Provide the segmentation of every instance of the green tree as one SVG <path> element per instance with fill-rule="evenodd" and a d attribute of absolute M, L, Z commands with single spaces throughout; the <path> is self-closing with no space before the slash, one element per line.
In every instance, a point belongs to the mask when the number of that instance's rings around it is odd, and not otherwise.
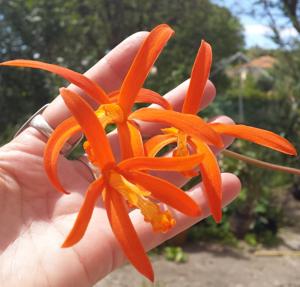
<path fill-rule="evenodd" d="M 152 0 L 148 1 L 134 0 L 84 0 L 80 1 L 70 0 L 65 1 L 57 0 L 50 1 L 44 0 L 0 0 L 0 56 L 1 60 L 20 58 L 36 59 L 66 66 L 82 72 L 102 57 L 112 48 L 126 37 L 139 30 L 148 30 L 160 23 L 169 23 L 176 31 L 176 36 L 170 43 L 158 64 L 158 75 L 149 79 L 148 85 L 160 92 L 164 92 L 178 84 L 188 76 L 201 39 L 204 38 L 212 44 L 215 62 L 235 52 L 243 46 L 242 28 L 237 19 L 225 8 L 220 7 L 207 0 L 165 0 Z M 45 73 L 36 71 L 1 68 L 0 75 L 1 84 L 0 89 L 0 102 L 1 110 L 0 117 L 2 141 L 4 134 L 9 134 L 8 130 L 18 122 L 23 122 L 24 118 L 57 94 L 57 89 L 63 82 L 56 77 L 52 77 Z M 220 74 L 214 81 L 221 83 L 222 76 Z"/>

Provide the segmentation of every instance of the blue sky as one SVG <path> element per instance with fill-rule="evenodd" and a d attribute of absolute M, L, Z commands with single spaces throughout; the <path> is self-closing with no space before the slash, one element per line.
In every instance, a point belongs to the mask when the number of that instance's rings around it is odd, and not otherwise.
<path fill-rule="evenodd" d="M 268 25 L 268 17 L 259 17 L 255 18 L 250 16 L 245 15 L 244 11 L 250 11 L 251 7 L 248 6 L 254 1 L 242 0 L 213 0 L 213 2 L 221 6 L 229 8 L 232 13 L 239 18 L 241 22 L 244 27 L 244 33 L 245 37 L 246 47 L 258 46 L 266 48 L 276 48 L 276 46 L 270 38 L 271 31 Z M 288 27 L 287 28 L 285 24 L 285 28 L 280 30 L 281 36 L 285 39 L 292 37 L 296 37 L 297 33 L 293 27 Z M 276 20 L 282 23 L 286 20 L 277 16 Z M 259 11 L 259 8 L 255 8 L 260 12 L 263 10 Z"/>

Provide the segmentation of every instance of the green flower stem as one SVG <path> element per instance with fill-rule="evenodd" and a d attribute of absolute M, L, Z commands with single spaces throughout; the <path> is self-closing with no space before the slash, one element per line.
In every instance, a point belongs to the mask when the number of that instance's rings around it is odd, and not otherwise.
<path fill-rule="evenodd" d="M 243 161 L 250 164 L 267 169 L 284 172 L 297 175 L 300 176 L 300 170 L 298 169 L 284 166 L 273 164 L 263 161 L 252 158 L 229 150 L 223 150 L 222 152 L 225 156 Z"/>

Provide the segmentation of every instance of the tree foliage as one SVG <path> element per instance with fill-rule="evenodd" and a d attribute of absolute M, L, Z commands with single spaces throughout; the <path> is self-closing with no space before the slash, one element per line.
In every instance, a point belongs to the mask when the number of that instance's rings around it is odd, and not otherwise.
<path fill-rule="evenodd" d="M 80 1 L 70 0 L 65 1 L 57 0 L 50 1 L 44 0 L 0 0 L 0 55 L 1 61 L 10 59 L 21 58 L 36 59 L 69 67 L 81 72 L 87 69 L 101 58 L 111 49 L 129 35 L 140 30 L 148 30 L 160 23 L 169 23 L 176 31 L 176 37 L 169 44 L 158 65 L 158 75 L 149 80 L 148 85 L 160 92 L 164 92 L 178 84 L 188 76 L 201 39 L 204 38 L 213 45 L 215 62 L 235 52 L 243 46 L 242 28 L 237 19 L 226 9 L 213 4 L 207 0 L 158 0 L 143 1 L 137 0 L 84 0 Z M 0 75 L 0 105 L 1 109 L 0 118 L 1 127 L 0 132 L 3 137 L 7 128 L 23 121 L 25 117 L 55 96 L 58 88 L 62 81 L 43 72 L 26 70 L 26 71 L 9 68 L 1 68 Z M 215 80 L 220 81 L 221 76 Z"/>

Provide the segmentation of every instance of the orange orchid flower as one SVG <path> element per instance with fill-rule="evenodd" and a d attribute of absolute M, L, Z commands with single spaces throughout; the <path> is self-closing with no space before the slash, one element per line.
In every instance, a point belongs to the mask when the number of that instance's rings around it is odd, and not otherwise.
<path fill-rule="evenodd" d="M 96 112 L 96 114 L 104 127 L 108 124 L 113 123 L 117 125 L 120 141 L 122 158 L 128 158 L 132 156 L 144 155 L 144 151 L 140 133 L 136 126 L 132 121 L 128 120 L 128 116 L 135 102 L 154 103 L 159 105 L 166 109 L 172 109 L 171 105 L 162 97 L 158 94 L 151 90 L 142 88 L 144 82 L 157 58 L 168 41 L 174 32 L 168 25 L 162 24 L 152 30 L 144 41 L 136 55 L 130 68 L 119 90 L 107 95 L 104 91 L 98 84 L 81 74 L 63 67 L 38 61 L 24 60 L 16 60 L 0 63 L 0 66 L 12 66 L 36 68 L 46 70 L 61 76 L 72 83 L 76 85 L 84 91 L 100 105 Z M 74 119 L 68 119 L 66 123 L 67 128 L 79 131 Z M 90 144 L 86 143 L 85 147 L 88 153 Z"/>
<path fill-rule="evenodd" d="M 212 52 L 209 44 L 202 41 L 192 69 L 190 82 L 181 113 L 174 111 L 170 103 L 154 91 L 142 87 L 155 61 L 174 32 L 168 25 L 162 24 L 152 30 L 141 46 L 119 90 L 107 94 L 98 84 L 81 74 L 62 67 L 37 61 L 19 60 L 3 62 L 0 66 L 14 66 L 35 68 L 53 72 L 79 87 L 100 105 L 95 112 L 82 97 L 66 88 L 60 89 L 61 95 L 72 115 L 58 126 L 51 135 L 45 147 L 44 160 L 44 167 L 51 182 L 59 191 L 67 193 L 57 177 L 57 163 L 60 152 L 67 141 L 78 132 L 82 132 L 86 138 L 84 148 L 91 163 L 99 169 L 101 175 L 89 185 L 83 202 L 73 227 L 62 246 L 67 247 L 73 246 L 84 236 L 98 199 L 102 198 L 112 229 L 126 256 L 136 269 L 152 281 L 154 277 L 151 264 L 139 239 L 129 216 L 129 207 L 138 208 L 146 221 L 150 223 L 154 231 L 165 232 L 174 226 L 175 221 L 169 208 L 163 208 L 158 202 L 164 203 L 188 216 L 198 217 L 201 213 L 201 209 L 186 193 L 171 183 L 148 173 L 153 170 L 179 172 L 191 177 L 200 171 L 212 214 L 216 222 L 220 222 L 222 215 L 221 206 L 222 202 L 221 175 L 218 162 L 210 146 L 222 148 L 224 144 L 220 135 L 227 135 L 248 140 L 287 154 L 296 155 L 295 149 L 287 140 L 271 132 L 243 125 L 212 123 L 208 123 L 196 115 L 203 97 L 205 86 L 208 79 L 212 60 Z M 135 120 L 139 120 L 167 124 L 169 128 L 162 129 L 163 133 L 148 140 L 144 145 L 142 136 Z M 116 161 L 105 132 L 105 127 L 112 123 L 117 125 L 122 159 L 121 163 Z M 172 158 L 155 157 L 159 151 L 170 143 L 178 143 Z M 146 108 L 132 112 L 133 104 L 139 102 L 159 104 L 163 109 Z"/>
<path fill-rule="evenodd" d="M 73 245 L 81 239 L 85 232 L 98 198 L 102 196 L 112 229 L 126 256 L 136 269 L 148 278 L 153 281 L 153 271 L 150 263 L 128 215 L 128 204 L 139 209 L 147 222 L 151 223 L 154 231 L 166 232 L 176 223 L 169 210 L 164 210 L 153 200 L 158 200 L 189 216 L 199 216 L 201 212 L 197 204 L 183 191 L 167 181 L 148 174 L 144 171 L 153 170 L 167 170 L 181 172 L 194 168 L 201 159 L 202 155 L 194 155 L 185 157 L 169 158 L 137 157 L 124 160 L 119 163 L 116 162 L 104 130 L 95 113 L 89 105 L 77 94 L 63 87 L 60 91 L 65 102 L 87 139 L 91 147 L 90 160 L 102 171 L 102 176 L 94 181 L 88 188 L 84 201 L 73 228 L 62 246 L 68 247 Z M 61 127 L 65 128 L 69 122 L 64 122 L 55 129 L 46 146 L 46 150 L 51 149 L 53 153 L 46 153 L 53 158 L 45 158 L 45 168 L 48 169 L 52 162 L 56 160 L 57 152 L 76 129 L 72 127 L 61 137 Z"/>
<path fill-rule="evenodd" d="M 195 115 L 186 115 L 172 111 L 172 107 L 163 97 L 151 90 L 142 88 L 142 86 L 154 62 L 164 46 L 173 33 L 173 31 L 168 25 L 160 25 L 152 30 L 142 45 L 137 54 L 122 85 L 120 90 L 112 92 L 107 96 L 104 91 L 100 88 L 103 98 L 106 97 L 104 103 L 94 112 L 105 129 L 107 124 L 114 123 L 117 125 L 120 142 L 122 158 L 124 159 L 136 156 L 144 156 L 144 147 L 141 134 L 134 121 L 130 119 L 130 110 L 135 102 L 144 102 L 157 104 L 169 111 L 168 117 L 161 115 L 171 125 L 195 137 L 199 137 L 212 145 L 221 146 L 222 144 L 221 139 L 216 132 L 212 129 L 201 119 Z M 48 176 L 54 186 L 60 191 L 64 191 L 58 179 L 56 171 L 57 159 L 61 150 L 64 145 L 56 145 L 57 140 L 62 143 L 81 130 L 75 119 L 71 117 L 57 127 L 57 132 L 53 138 L 49 140 L 49 148 L 45 150 L 44 158 L 49 164 L 45 165 Z M 92 86 L 98 85 L 79 74 L 74 75 L 75 72 L 56 66 L 50 64 L 22 61 L 19 65 L 23 65 L 38 67 L 56 72 L 68 79 L 82 88 L 85 89 L 84 83 L 88 82 Z M 92 158 L 92 150 L 88 140 L 84 145 L 85 152 Z M 151 109 L 154 118 L 159 117 L 162 110 Z M 8 65 L 16 65 L 16 61 L 2 63 Z M 55 144 L 55 148 L 51 146 Z M 88 91 L 93 89 L 91 87 Z"/>
<path fill-rule="evenodd" d="M 221 176 L 219 166 L 216 158 L 208 145 L 216 145 L 202 136 L 193 134 L 183 128 L 171 127 L 162 130 L 165 134 L 155 136 L 145 143 L 145 148 L 148 156 L 154 156 L 164 147 L 172 143 L 177 143 L 177 146 L 172 156 L 185 156 L 189 155 L 191 151 L 197 154 L 201 154 L 205 157 L 198 163 L 200 168 L 205 191 L 207 195 L 212 215 L 216 222 L 220 222 L 222 216 L 221 207 L 222 201 Z M 182 113 L 188 114 L 192 116 L 197 114 L 203 96 L 206 83 L 208 79 L 212 60 L 212 51 L 210 46 L 207 42 L 202 41 L 193 66 L 189 87 L 182 108 Z M 295 148 L 285 139 L 269 131 L 242 125 L 227 124 L 205 123 L 206 127 L 205 134 L 209 128 L 219 135 L 227 135 L 248 140 L 284 153 L 292 155 L 296 154 Z M 135 118 L 144 121 L 151 121 L 169 123 L 165 118 L 171 115 L 175 117 L 175 112 L 167 111 L 154 111 L 150 109 L 141 109 L 131 114 L 130 118 Z M 194 171 L 189 171 L 187 175 L 192 176 Z"/>

